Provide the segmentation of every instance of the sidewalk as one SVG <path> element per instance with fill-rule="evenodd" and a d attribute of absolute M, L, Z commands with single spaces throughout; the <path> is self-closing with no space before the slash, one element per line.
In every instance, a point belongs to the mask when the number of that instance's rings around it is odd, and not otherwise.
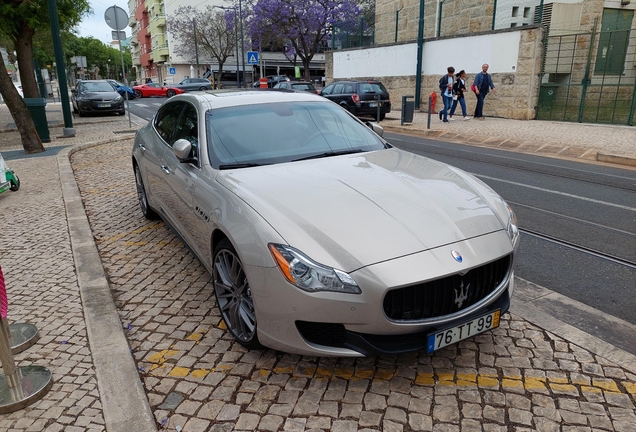
<path fill-rule="evenodd" d="M 400 125 L 401 111 L 396 111 L 389 114 L 381 124 L 387 131 L 413 133 L 440 140 L 540 155 L 547 156 L 616 163 L 629 166 L 636 166 L 636 127 L 616 125 L 586 124 L 549 121 L 528 121 L 494 118 L 464 120 L 461 115 L 454 115 L 454 121 L 447 123 L 440 121 L 437 113 L 431 115 L 430 123 L 431 127 L 427 130 L 428 114 L 423 112 L 415 112 L 413 122 Z"/>
<path fill-rule="evenodd" d="M 359 359 L 325 359 L 287 355 L 268 350 L 247 352 L 228 337 L 214 303 L 209 274 L 163 223 L 145 220 L 139 213 L 130 163 L 131 133 L 112 133 L 129 130 L 127 117 L 77 119 L 75 138 L 58 138 L 62 128 L 51 129 L 52 140 L 44 154 L 23 157 L 17 132 L 0 132 L 0 152 L 11 155 L 8 165 L 21 177 L 21 190 L 0 195 L 0 218 L 3 228 L 0 256 L 8 290 L 10 320 L 37 324 L 41 337 L 37 344 L 15 357 L 17 365 L 36 364 L 51 369 L 55 382 L 50 392 L 41 400 L 15 413 L 0 415 L 0 431 L 44 431 L 175 431 L 178 425 L 185 432 L 244 430 L 288 431 L 319 430 L 337 432 L 382 430 L 391 431 L 606 431 L 633 432 L 636 421 L 636 358 L 542 312 L 535 298 L 555 298 L 554 294 L 518 278 L 511 313 L 504 315 L 500 328 L 429 356 L 420 352 L 395 358 Z M 580 147 L 601 127 L 603 139 L 585 151 L 619 152 L 616 142 L 628 143 L 622 156 L 633 157 L 636 129 L 489 119 L 434 124 L 438 140 L 479 128 L 495 140 L 542 139 L 541 130 L 577 136 Z M 0 129 L 10 122 L 6 108 L 0 105 Z M 388 119 L 381 123 L 389 131 L 400 120 Z M 421 114 L 412 129 L 422 124 Z"/>

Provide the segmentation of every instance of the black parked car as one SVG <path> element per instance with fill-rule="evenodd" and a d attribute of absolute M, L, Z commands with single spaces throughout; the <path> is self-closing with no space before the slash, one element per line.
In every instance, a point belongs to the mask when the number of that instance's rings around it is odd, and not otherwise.
<path fill-rule="evenodd" d="M 125 115 L 124 98 L 105 80 L 83 80 L 77 82 L 76 88 L 72 90 L 72 95 L 71 100 L 74 112 L 79 114 L 82 117 L 87 114 L 108 113 L 116 113 L 120 115 Z"/>
<path fill-rule="evenodd" d="M 391 112 L 391 105 L 389 93 L 381 82 L 377 81 L 338 81 L 332 83 L 323 89 L 319 94 L 328 99 L 333 101 L 357 116 L 369 116 L 376 117 L 377 113 L 378 103 L 380 104 L 380 120 L 384 119 L 387 113 Z M 380 96 L 380 101 L 376 100 L 378 95 Z"/>

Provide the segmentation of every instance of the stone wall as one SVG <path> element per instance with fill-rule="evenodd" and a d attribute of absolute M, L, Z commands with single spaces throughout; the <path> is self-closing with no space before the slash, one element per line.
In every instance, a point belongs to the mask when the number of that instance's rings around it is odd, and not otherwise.
<path fill-rule="evenodd" d="M 520 41 L 519 52 L 516 71 L 512 73 L 498 73 L 492 74 L 493 81 L 498 93 L 488 95 L 485 105 L 484 114 L 490 116 L 518 119 L 534 119 L 540 82 L 541 61 L 543 49 L 542 43 L 543 29 L 537 26 L 527 26 L 520 28 L 484 33 L 520 32 Z M 382 81 L 389 91 L 395 112 L 401 108 L 401 100 L 403 95 L 414 95 L 415 87 L 415 76 L 386 76 L 380 77 L 366 76 L 348 77 L 355 80 L 378 79 Z M 443 107 L 437 84 L 442 74 L 422 76 L 420 111 L 428 111 L 428 98 L 432 91 L 436 93 L 437 102 L 434 108 L 435 113 Z M 333 52 L 328 52 L 326 56 L 326 79 L 328 84 L 333 81 Z M 469 90 L 466 98 L 468 115 L 472 116 L 477 98 Z M 467 88 L 471 84 L 474 77 L 474 74 L 467 76 Z M 462 44 L 464 38 L 455 37 L 456 44 Z M 462 111 L 458 105 L 459 115 Z"/>
<path fill-rule="evenodd" d="M 398 18 L 398 42 L 416 41 L 419 21 L 419 0 L 376 0 L 376 27 L 375 40 L 376 44 L 381 44 L 395 42 L 396 11 L 401 8 Z M 443 4 L 440 36 L 457 35 L 486 31 L 491 29 L 494 0 L 445 0 Z M 436 37 L 438 2 L 430 0 L 426 0 L 424 14 L 424 38 L 431 38 Z"/>

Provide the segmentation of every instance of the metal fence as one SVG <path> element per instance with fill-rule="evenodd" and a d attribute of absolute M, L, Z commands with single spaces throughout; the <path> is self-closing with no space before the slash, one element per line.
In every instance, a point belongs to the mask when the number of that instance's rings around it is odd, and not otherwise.
<path fill-rule="evenodd" d="M 636 106 L 636 70 L 634 61 L 636 48 L 636 29 L 608 31 L 597 31 L 596 25 L 591 32 L 561 35 L 549 35 L 545 38 L 543 64 L 537 112 L 537 119 L 634 125 L 634 114 Z"/>

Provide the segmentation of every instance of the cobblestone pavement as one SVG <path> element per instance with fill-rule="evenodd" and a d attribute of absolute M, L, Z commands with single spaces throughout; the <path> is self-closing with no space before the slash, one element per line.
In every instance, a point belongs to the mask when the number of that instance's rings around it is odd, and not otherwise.
<path fill-rule="evenodd" d="M 20 176 L 21 188 L 16 192 L 6 192 L 0 195 L 0 224 L 1 228 L 0 255 L 9 301 L 8 317 L 11 322 L 28 322 L 36 325 L 41 336 L 36 345 L 15 356 L 16 365 L 21 366 L 32 364 L 46 367 L 52 372 L 54 381 L 52 389 L 39 401 L 22 410 L 0 416 L 0 431 L 105 431 L 101 405 L 88 341 L 70 242 L 67 221 L 56 157 L 42 157 L 35 159 L 13 160 L 10 165 Z"/>
<path fill-rule="evenodd" d="M 636 370 L 628 370 L 513 315 L 503 315 L 500 328 L 446 348 L 432 355 L 418 353 L 389 358 L 322 358 L 290 355 L 270 350 L 247 351 L 226 332 L 215 302 L 210 276 L 189 251 L 162 222 L 146 221 L 138 208 L 130 158 L 131 141 L 90 148 L 73 154 L 72 164 L 102 261 L 159 430 L 175 430 L 178 425 L 186 432 L 244 430 L 283 431 L 463 431 L 610 431 L 633 432 L 636 428 Z"/>

